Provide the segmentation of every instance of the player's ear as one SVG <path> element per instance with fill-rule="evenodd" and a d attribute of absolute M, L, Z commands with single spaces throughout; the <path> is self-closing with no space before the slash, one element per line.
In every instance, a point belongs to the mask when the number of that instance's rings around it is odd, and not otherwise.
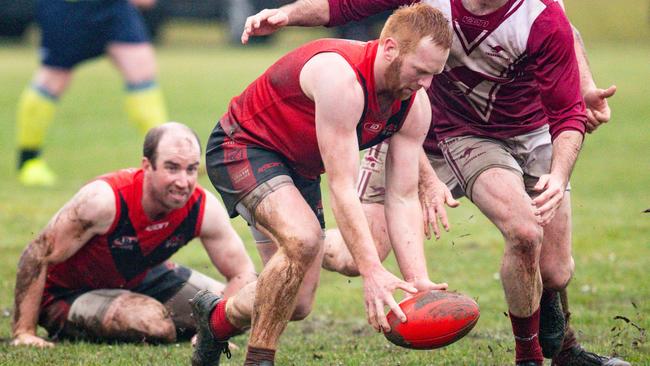
<path fill-rule="evenodd" d="M 153 169 L 154 168 L 150 161 L 147 157 L 143 157 L 141 163 L 141 167 L 143 171 L 145 171 L 149 169 Z"/>
<path fill-rule="evenodd" d="M 386 37 L 384 40 L 383 46 L 384 50 L 384 54 L 388 62 L 392 62 L 394 60 L 399 57 L 399 45 L 396 39 L 392 37 Z"/>

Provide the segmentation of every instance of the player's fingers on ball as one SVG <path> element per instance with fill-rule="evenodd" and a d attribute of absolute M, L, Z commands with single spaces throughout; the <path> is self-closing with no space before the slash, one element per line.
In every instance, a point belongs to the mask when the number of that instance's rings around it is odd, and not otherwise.
<path fill-rule="evenodd" d="M 388 301 L 388 305 L 389 307 L 395 315 L 399 318 L 401 322 L 405 322 L 408 320 L 406 316 L 395 300 L 391 297 Z"/>
<path fill-rule="evenodd" d="M 385 301 L 380 301 L 376 303 L 377 309 L 376 314 L 379 327 L 379 331 L 385 332 L 389 332 L 391 328 L 388 322 L 387 318 L 384 313 L 384 309 Z M 394 313 L 401 321 L 403 316 L 406 317 L 402 312 L 401 314 L 397 312 L 391 307 Z M 388 304 L 388 301 L 385 303 Z"/>

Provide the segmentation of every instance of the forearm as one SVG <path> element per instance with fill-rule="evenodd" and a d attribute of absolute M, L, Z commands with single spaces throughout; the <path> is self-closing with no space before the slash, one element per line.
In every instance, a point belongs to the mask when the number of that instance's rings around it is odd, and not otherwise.
<path fill-rule="evenodd" d="M 381 266 L 381 262 L 373 242 L 368 223 L 358 197 L 354 189 L 350 189 L 338 190 L 330 183 L 330 193 L 333 213 L 339 229 L 350 252 L 362 276 L 375 266 Z"/>
<path fill-rule="evenodd" d="M 39 249 L 37 244 L 31 243 L 23 253 L 19 261 L 15 288 L 14 313 L 13 336 L 25 333 L 35 335 L 41 300 L 46 278 L 47 266 Z"/>
<path fill-rule="evenodd" d="M 551 174 L 564 178 L 565 183 L 568 182 L 572 171 L 579 154 L 582 144 L 583 136 L 580 132 L 572 130 L 568 130 L 560 133 L 553 141 L 553 153 L 551 167 Z"/>
<path fill-rule="evenodd" d="M 581 95 L 585 95 L 586 92 L 595 88 L 596 88 L 596 85 L 592 75 L 587 57 L 585 46 L 581 36 L 577 28 L 572 25 L 573 32 L 574 38 L 574 45 L 580 76 L 580 87 Z"/>
<path fill-rule="evenodd" d="M 401 272 L 405 281 L 413 281 L 419 279 L 428 279 L 428 275 L 424 250 L 424 237 L 422 225 L 422 210 L 416 192 L 414 192 L 404 199 L 401 199 L 390 194 L 386 195 L 385 208 L 388 233 Z"/>
<path fill-rule="evenodd" d="M 433 180 L 438 180 L 436 173 L 430 163 L 424 149 L 420 149 L 418 170 L 419 174 L 419 180 L 420 184 Z"/>
<path fill-rule="evenodd" d="M 329 4 L 327 0 L 299 0 L 279 8 L 288 16 L 288 25 L 293 26 L 313 26 L 324 25 L 328 23 L 330 18 L 329 13 Z"/>

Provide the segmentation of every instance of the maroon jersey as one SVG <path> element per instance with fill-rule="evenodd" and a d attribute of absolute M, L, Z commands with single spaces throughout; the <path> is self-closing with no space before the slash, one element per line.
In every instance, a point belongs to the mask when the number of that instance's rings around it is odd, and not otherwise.
<path fill-rule="evenodd" d="M 584 104 L 579 87 L 580 83 L 571 27 L 559 4 L 552 0 L 510 0 L 491 14 L 476 16 L 465 9 L 461 0 L 422 0 L 427 4 L 440 9 L 450 22 L 454 36 L 449 58 L 442 74 L 435 77 L 428 92 L 431 101 L 433 128 L 424 144 L 428 151 L 437 150 L 436 137 L 443 138 L 464 135 L 477 135 L 499 139 L 522 135 L 548 123 L 553 139 L 562 131 L 569 129 L 584 133 L 586 117 Z M 330 26 L 351 20 L 357 20 L 383 10 L 395 8 L 404 4 L 416 2 L 411 0 L 330 0 Z"/>
<path fill-rule="evenodd" d="M 357 125 L 357 136 L 360 149 L 364 149 L 374 145 L 389 137 L 400 129 L 414 100 L 414 95 L 404 101 L 396 100 L 392 103 L 389 114 L 381 115 L 376 93 L 373 66 L 378 47 L 378 41 L 364 43 L 355 41 L 332 39 L 324 39 L 311 42 L 287 54 L 270 67 L 266 72 L 246 88 L 244 92 L 231 101 L 227 112 L 221 120 L 222 127 L 230 137 L 241 143 L 259 146 L 266 149 L 277 152 L 285 157 L 296 172 L 308 178 L 314 178 L 325 172 L 317 141 L 315 125 L 315 104 L 302 91 L 299 80 L 300 73 L 305 63 L 317 54 L 331 52 L 341 55 L 352 67 L 363 90 L 365 98 L 364 111 Z"/>
<path fill-rule="evenodd" d="M 43 305 L 47 306 L 54 298 L 53 294 L 68 290 L 111 288 L 131 289 L 141 283 L 149 269 L 163 262 L 184 245 L 200 233 L 205 203 L 205 193 L 201 187 L 197 187 L 184 207 L 173 211 L 162 219 L 153 222 L 147 217 L 142 207 L 143 173 L 142 169 L 125 169 L 96 178 L 106 181 L 112 187 L 115 197 L 116 213 L 113 223 L 106 234 L 95 236 L 76 253 L 64 262 L 50 266 L 48 270 L 43 301 Z"/>

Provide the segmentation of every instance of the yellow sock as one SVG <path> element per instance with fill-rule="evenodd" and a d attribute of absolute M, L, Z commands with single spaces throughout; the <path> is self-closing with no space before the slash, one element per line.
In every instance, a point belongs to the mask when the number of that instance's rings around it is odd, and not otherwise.
<path fill-rule="evenodd" d="M 125 104 L 125 108 L 129 119 L 138 129 L 143 136 L 151 128 L 159 125 L 167 121 L 167 112 L 163 96 L 160 89 L 155 83 L 151 83 L 150 86 L 143 88 L 128 88 Z"/>
<path fill-rule="evenodd" d="M 22 150 L 40 150 L 43 144 L 46 132 L 54 117 L 56 109 L 56 97 L 47 94 L 35 88 L 30 86 L 23 93 L 20 98 L 18 105 L 16 124 L 17 138 L 18 147 Z"/>

